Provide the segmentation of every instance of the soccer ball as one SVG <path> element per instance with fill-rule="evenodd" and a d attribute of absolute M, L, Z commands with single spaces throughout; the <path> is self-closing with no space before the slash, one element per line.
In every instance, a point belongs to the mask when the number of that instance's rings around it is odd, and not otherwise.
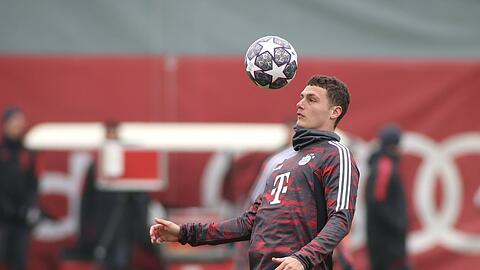
<path fill-rule="evenodd" d="M 284 87 L 291 81 L 292 81 L 296 73 L 298 64 L 297 55 L 292 45 L 286 40 L 277 36 L 265 36 L 253 42 L 247 51 L 245 58 L 245 66 L 248 77 L 257 85 L 267 89 L 278 89 Z"/>

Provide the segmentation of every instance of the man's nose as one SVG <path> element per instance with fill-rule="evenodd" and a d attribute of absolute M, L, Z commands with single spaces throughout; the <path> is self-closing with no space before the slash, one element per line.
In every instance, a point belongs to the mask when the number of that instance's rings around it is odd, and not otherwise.
<path fill-rule="evenodd" d="M 296 108 L 299 109 L 304 109 L 303 104 L 303 99 L 301 99 L 301 101 L 300 99 L 296 105 Z"/>

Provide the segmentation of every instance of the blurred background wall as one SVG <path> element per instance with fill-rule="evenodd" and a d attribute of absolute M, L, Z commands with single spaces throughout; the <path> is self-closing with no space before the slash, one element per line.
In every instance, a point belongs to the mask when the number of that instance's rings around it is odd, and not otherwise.
<path fill-rule="evenodd" d="M 480 263 L 480 226 L 479 209 L 474 206 L 473 199 L 479 186 L 480 117 L 480 2 L 471 0 L 447 1 L 420 0 L 394 1 L 273 1 L 168 0 L 125 1 L 58 1 L 0 0 L 0 108 L 15 104 L 24 109 L 32 126 L 44 122 L 78 122 L 114 119 L 119 121 L 216 122 L 270 122 L 279 123 L 294 115 L 299 93 L 307 79 L 314 73 L 334 75 L 348 83 L 353 102 L 340 128 L 367 144 L 374 138 L 378 129 L 388 122 L 396 122 L 411 135 L 410 148 L 406 148 L 405 175 L 412 235 L 413 262 L 417 269 L 475 269 Z M 243 57 L 250 43 L 264 35 L 278 35 L 290 41 L 299 55 L 299 68 L 296 79 L 286 88 L 272 92 L 255 87 L 245 75 Z M 207 163 L 215 153 L 172 153 L 169 157 L 169 186 L 167 190 L 152 195 L 167 207 L 202 206 L 201 186 Z M 31 269 L 56 269 L 54 250 L 63 244 L 62 238 L 48 241 L 38 241 L 32 252 L 36 260 Z M 360 269 L 366 269 L 365 253 L 361 239 L 353 252 Z M 69 172 L 65 164 L 49 163 L 50 170 Z M 460 192 L 450 195 L 447 182 L 453 182 Z M 415 195 L 426 185 L 431 196 Z M 438 232 L 431 233 L 435 219 L 439 225 Z M 65 199 L 56 197 L 44 200 L 47 205 L 53 201 Z M 457 177 L 453 180 L 445 170 L 453 171 Z M 55 210 L 64 216 L 68 210 Z M 50 254 L 43 246 L 52 246 Z M 441 234 L 454 236 L 445 238 Z"/>

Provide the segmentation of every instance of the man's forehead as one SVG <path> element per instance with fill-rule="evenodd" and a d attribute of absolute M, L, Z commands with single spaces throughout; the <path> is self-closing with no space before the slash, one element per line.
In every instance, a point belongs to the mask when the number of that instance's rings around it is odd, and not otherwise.
<path fill-rule="evenodd" d="M 301 94 L 305 96 L 308 95 L 312 95 L 321 96 L 326 94 L 326 89 L 322 88 L 323 87 L 307 85 L 301 93 Z"/>

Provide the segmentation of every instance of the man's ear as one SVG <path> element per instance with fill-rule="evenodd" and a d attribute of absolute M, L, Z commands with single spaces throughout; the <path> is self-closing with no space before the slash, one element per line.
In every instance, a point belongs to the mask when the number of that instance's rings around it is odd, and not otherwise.
<path fill-rule="evenodd" d="M 340 106 L 333 106 L 332 113 L 331 111 L 330 119 L 334 120 L 338 118 L 342 113 L 342 107 Z"/>

